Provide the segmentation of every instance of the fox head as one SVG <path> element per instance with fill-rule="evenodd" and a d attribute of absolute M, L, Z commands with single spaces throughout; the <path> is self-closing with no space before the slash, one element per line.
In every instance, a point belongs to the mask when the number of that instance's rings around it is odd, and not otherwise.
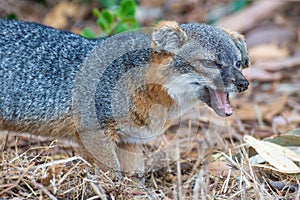
<path fill-rule="evenodd" d="M 192 23 L 180 25 L 172 21 L 163 21 L 157 25 L 152 35 L 151 47 L 156 52 L 164 52 L 172 56 L 168 69 L 164 73 L 168 77 L 164 85 L 175 98 L 180 99 L 184 99 L 188 96 L 204 102 L 214 110 L 219 116 L 231 116 L 232 110 L 229 100 L 229 93 L 233 92 L 237 93 L 245 91 L 248 87 L 249 83 L 240 70 L 248 67 L 249 63 L 249 58 L 245 41 L 243 36 L 236 32 L 227 31 L 223 29 L 203 24 Z"/>

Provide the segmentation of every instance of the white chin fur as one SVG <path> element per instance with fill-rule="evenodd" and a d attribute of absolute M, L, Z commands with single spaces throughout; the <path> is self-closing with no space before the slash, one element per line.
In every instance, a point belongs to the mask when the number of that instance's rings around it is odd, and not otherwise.
<path fill-rule="evenodd" d="M 174 118 L 178 117 L 184 113 L 188 110 L 195 106 L 197 102 L 196 91 L 190 83 L 192 80 L 194 78 L 187 74 L 184 74 L 173 78 L 165 83 L 164 86 L 168 90 L 168 94 L 174 99 L 178 107 L 174 113 L 173 114 Z"/>

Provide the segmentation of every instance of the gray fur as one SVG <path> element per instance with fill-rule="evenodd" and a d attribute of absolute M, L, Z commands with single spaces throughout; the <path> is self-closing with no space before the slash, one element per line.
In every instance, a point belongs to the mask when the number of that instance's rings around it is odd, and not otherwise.
<path fill-rule="evenodd" d="M 184 48 L 179 54 L 184 56 L 188 55 L 195 56 L 192 54 L 185 51 L 191 52 L 192 46 L 189 45 L 193 44 L 195 48 L 199 48 L 199 45 L 203 47 L 202 51 L 206 57 L 201 56 L 203 60 L 204 59 L 218 61 L 220 65 L 229 66 L 233 66 L 237 63 L 234 62 L 241 59 L 241 54 L 236 55 L 238 54 L 235 52 L 239 52 L 231 37 L 222 29 L 217 27 L 211 26 L 204 24 L 191 23 L 187 24 L 182 24 L 181 27 L 187 34 L 189 39 L 194 42 L 188 42 L 189 46 Z M 198 50 L 194 52 L 200 52 Z"/>
<path fill-rule="evenodd" d="M 2 119 L 9 120 L 15 122 L 42 121 L 46 121 L 51 119 L 55 120 L 70 110 L 72 103 L 73 82 L 77 72 L 87 53 L 103 40 L 89 40 L 77 35 L 67 32 L 57 30 L 38 24 L 19 21 L 0 20 L 0 114 Z"/>
<path fill-rule="evenodd" d="M 110 103 L 111 103 L 111 93 L 121 76 L 131 68 L 141 66 L 150 60 L 150 50 L 135 52 L 131 52 L 118 59 L 115 53 L 118 48 L 122 54 L 129 49 L 129 45 L 136 44 L 131 50 L 138 49 L 145 46 L 150 47 L 150 37 L 139 33 L 131 33 L 124 35 L 114 36 L 104 41 L 105 39 L 89 40 L 69 32 L 57 30 L 43 25 L 27 22 L 7 20 L 0 20 L 0 112 L 1 119 L 17 122 L 35 122 L 59 119 L 63 115 L 72 109 L 72 97 L 74 91 L 75 77 L 88 65 L 92 65 L 88 75 L 83 73 L 84 79 L 89 80 L 93 80 L 93 84 L 99 84 L 96 99 L 97 113 L 99 120 L 112 118 Z M 82 87 L 90 87 L 90 84 L 76 82 Z M 101 75 L 95 80 L 95 73 L 101 71 Z M 124 44 L 113 42 L 118 37 Z M 84 88 L 80 91 L 87 90 L 91 90 L 88 88 Z M 136 42 L 138 38 L 142 45 Z M 106 56 L 105 52 L 111 53 Z"/>

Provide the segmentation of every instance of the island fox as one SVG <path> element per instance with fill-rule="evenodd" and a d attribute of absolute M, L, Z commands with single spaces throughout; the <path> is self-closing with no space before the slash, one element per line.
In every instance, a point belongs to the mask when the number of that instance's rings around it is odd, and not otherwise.
<path fill-rule="evenodd" d="M 220 116 L 230 116 L 233 112 L 229 102 L 229 93 L 237 93 L 245 91 L 248 87 L 248 82 L 240 71 L 250 64 L 244 37 L 239 33 L 208 25 L 195 23 L 179 24 L 173 21 L 162 21 L 155 26 L 151 35 L 137 32 L 125 33 L 105 38 L 90 40 L 69 32 L 58 30 L 39 24 L 29 22 L 1 19 L 0 24 L 0 130 L 31 133 L 37 135 L 71 140 L 79 145 L 79 149 L 88 160 L 93 161 L 105 169 L 137 173 L 143 173 L 144 165 L 140 144 L 151 140 L 163 132 L 171 125 L 173 120 L 178 118 L 187 110 L 194 106 L 199 102 L 204 102 Z"/>

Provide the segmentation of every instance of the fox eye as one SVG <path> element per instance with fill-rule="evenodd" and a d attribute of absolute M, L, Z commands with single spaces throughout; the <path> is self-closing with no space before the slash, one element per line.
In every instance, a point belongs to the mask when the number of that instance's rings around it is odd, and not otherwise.
<path fill-rule="evenodd" d="M 237 61 L 236 63 L 236 67 L 239 68 L 241 68 L 241 61 Z"/>
<path fill-rule="evenodd" d="M 222 67 L 222 64 L 216 62 L 212 60 L 202 60 L 198 61 L 205 67 L 210 68 L 218 68 Z"/>
<path fill-rule="evenodd" d="M 221 67 L 223 66 L 224 65 L 215 61 L 214 62 L 215 66 L 220 67 Z"/>

